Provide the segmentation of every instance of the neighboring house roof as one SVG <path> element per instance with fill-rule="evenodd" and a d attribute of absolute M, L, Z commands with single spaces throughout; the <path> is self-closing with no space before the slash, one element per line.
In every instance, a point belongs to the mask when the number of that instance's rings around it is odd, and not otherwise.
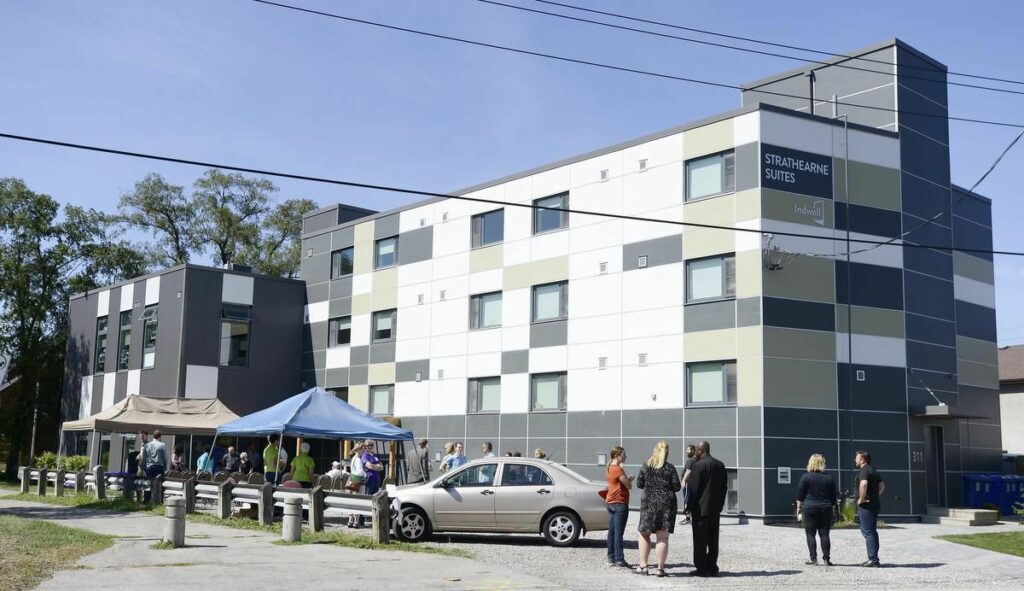
<path fill-rule="evenodd" d="M 1000 382 L 1009 382 L 1024 381 L 1024 345 L 1004 346 L 998 349 L 999 375 Z"/>

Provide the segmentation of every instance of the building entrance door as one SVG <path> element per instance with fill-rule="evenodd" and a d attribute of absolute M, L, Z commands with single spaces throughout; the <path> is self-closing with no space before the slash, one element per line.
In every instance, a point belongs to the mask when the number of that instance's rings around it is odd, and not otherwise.
<path fill-rule="evenodd" d="M 927 503 L 931 506 L 947 506 L 944 448 L 944 435 L 942 426 L 927 426 L 925 436 L 925 457 L 926 471 Z"/>

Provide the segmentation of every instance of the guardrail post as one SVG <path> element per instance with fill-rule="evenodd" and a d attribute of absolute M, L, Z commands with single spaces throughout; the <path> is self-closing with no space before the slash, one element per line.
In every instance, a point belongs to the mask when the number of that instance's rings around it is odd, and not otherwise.
<path fill-rule="evenodd" d="M 181 547 L 185 545 L 185 500 L 179 497 L 171 497 L 166 500 L 165 507 L 165 516 L 163 541 L 172 543 L 175 547 Z"/>
<path fill-rule="evenodd" d="M 158 474 L 150 479 L 150 499 L 155 504 L 163 504 L 163 482 L 164 478 L 162 474 Z"/>
<path fill-rule="evenodd" d="M 319 532 L 324 530 L 325 493 L 322 487 L 315 486 L 310 493 L 309 510 L 309 519 L 311 527 L 314 532 Z"/>
<path fill-rule="evenodd" d="M 64 496 L 64 487 L 65 477 L 66 471 L 58 469 L 55 474 L 55 496 L 59 497 Z"/>
<path fill-rule="evenodd" d="M 227 480 L 218 484 L 218 500 L 217 498 L 218 515 L 220 519 L 226 519 L 230 517 L 231 513 L 231 504 L 233 484 Z"/>
<path fill-rule="evenodd" d="M 47 470 L 44 468 L 40 468 L 38 472 L 37 489 L 36 493 L 40 496 L 46 496 L 47 482 Z"/>
<path fill-rule="evenodd" d="M 85 472 L 82 470 L 78 470 L 74 475 L 75 491 L 77 495 L 84 490 L 85 478 Z"/>
<path fill-rule="evenodd" d="M 99 500 L 103 500 L 107 498 L 106 493 L 106 477 L 105 470 L 101 464 L 94 467 L 94 474 L 96 494 L 96 498 Z"/>
<path fill-rule="evenodd" d="M 193 478 L 188 478 L 182 482 L 182 494 L 185 504 L 185 511 L 190 514 L 195 512 L 196 498 L 196 493 L 195 486 L 197 481 Z"/>
<path fill-rule="evenodd" d="M 373 542 L 380 544 L 388 544 L 390 541 L 390 506 L 388 494 L 384 489 L 374 494 L 371 501 L 371 511 L 372 525 L 371 538 Z"/>
<path fill-rule="evenodd" d="M 287 542 L 295 542 L 299 541 L 301 537 L 302 521 L 302 500 L 298 498 L 286 498 L 284 501 L 284 513 L 282 527 L 282 539 Z"/>
<path fill-rule="evenodd" d="M 273 495 L 273 484 L 267 483 L 260 486 L 259 505 L 259 523 L 262 525 L 269 525 L 273 523 L 274 504 Z"/>
<path fill-rule="evenodd" d="M 27 466 L 23 466 L 19 469 L 20 477 L 20 492 L 24 494 L 28 493 L 30 488 L 31 468 Z"/>
<path fill-rule="evenodd" d="M 135 500 L 135 474 L 129 474 L 129 475 L 122 477 L 122 497 L 126 500 Z"/>

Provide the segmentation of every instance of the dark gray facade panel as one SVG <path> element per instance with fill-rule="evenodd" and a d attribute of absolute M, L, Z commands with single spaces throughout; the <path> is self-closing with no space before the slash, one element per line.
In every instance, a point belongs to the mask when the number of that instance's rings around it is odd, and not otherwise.
<path fill-rule="evenodd" d="M 737 408 L 737 414 L 738 434 L 745 436 L 753 436 L 762 434 L 762 407 L 756 406 L 741 406 Z"/>
<path fill-rule="evenodd" d="M 905 270 L 917 272 L 952 281 L 954 272 L 953 265 L 953 258 L 949 251 L 943 251 L 907 246 L 903 246 L 903 265 Z"/>
<path fill-rule="evenodd" d="M 127 371 L 118 371 L 115 375 L 114 403 L 119 402 L 125 398 L 127 394 Z"/>
<path fill-rule="evenodd" d="M 399 234 L 399 214 L 395 214 L 376 218 L 374 222 L 374 239 L 377 240 L 394 236 Z"/>
<path fill-rule="evenodd" d="M 761 324 L 761 297 L 752 297 L 750 298 L 741 298 L 736 300 L 736 327 L 755 326 Z"/>
<path fill-rule="evenodd" d="M 603 476 L 604 465 L 598 463 L 598 455 L 602 454 L 609 458 L 609 454 L 612 447 L 618 446 L 620 441 L 618 437 L 595 437 L 586 439 L 569 439 L 566 461 L 571 464 L 590 465 L 595 467 L 600 466 Z M 627 450 L 627 456 L 635 455 L 638 459 L 641 455 L 639 450 Z M 669 450 L 674 454 L 676 450 Z"/>
<path fill-rule="evenodd" d="M 337 318 L 345 316 L 350 316 L 352 313 L 352 298 L 342 298 L 340 299 L 331 299 L 329 305 L 329 318 Z"/>
<path fill-rule="evenodd" d="M 906 313 L 905 317 L 906 331 L 906 338 L 911 340 L 920 341 L 952 347 L 956 347 L 956 332 L 954 322 L 910 313 Z"/>
<path fill-rule="evenodd" d="M 952 320 L 954 311 L 953 301 L 954 289 L 952 282 L 910 271 L 905 271 L 904 276 L 906 291 L 906 298 L 905 305 L 908 312 L 944 319 Z"/>
<path fill-rule="evenodd" d="M 904 88 L 899 89 L 900 126 L 912 129 L 944 144 L 949 145 L 948 123 L 946 118 L 949 114 L 948 109 Z M 902 81 L 909 81 L 907 78 Z"/>
<path fill-rule="evenodd" d="M 827 331 L 835 331 L 835 308 L 833 304 L 778 298 L 764 297 L 762 302 L 763 318 L 763 325 L 771 326 Z"/>
<path fill-rule="evenodd" d="M 428 436 L 428 427 L 429 419 L 425 416 L 418 416 L 416 417 L 402 417 L 402 428 L 412 431 L 416 439 Z M 437 452 L 441 452 L 443 457 L 443 449 L 444 441 L 433 440 L 429 442 L 428 451 L 429 456 L 432 461 Z M 435 464 L 432 474 L 437 474 Z"/>
<path fill-rule="evenodd" d="M 73 299 L 69 302 L 68 315 L 68 338 L 65 361 L 61 411 L 61 420 L 77 420 L 80 415 L 82 381 L 94 372 L 95 358 L 97 308 L 98 296 L 94 295 Z"/>
<path fill-rule="evenodd" d="M 836 115 L 849 114 L 852 122 L 879 128 L 894 123 L 894 114 L 883 109 L 894 109 L 896 93 L 893 86 L 884 86 L 861 92 L 852 98 L 838 98 L 839 103 L 849 103 L 836 105 Z M 815 105 L 815 115 L 833 118 L 833 106 L 830 102 Z M 816 95 L 820 97 L 822 92 L 827 92 L 828 98 L 834 94 L 841 97 L 849 93 L 844 89 L 837 91 L 832 87 L 822 88 L 821 83 L 816 83 Z M 892 76 L 883 78 L 887 81 L 878 83 L 883 84 L 892 81 Z M 882 80 L 883 76 L 873 75 Z M 843 86 L 849 89 L 849 84 Z"/>
<path fill-rule="evenodd" d="M 849 278 L 849 297 L 854 305 L 899 310 L 903 309 L 903 280 L 902 269 L 862 263 L 850 263 L 848 275 L 846 261 L 835 262 L 836 302 L 844 305 L 848 300 L 848 276 Z"/>
<path fill-rule="evenodd" d="M 329 300 L 329 283 L 323 278 L 319 278 L 322 282 L 313 284 L 307 283 L 306 286 L 306 297 L 308 303 L 313 303 Z"/>
<path fill-rule="evenodd" d="M 306 389 L 317 386 L 326 387 L 326 382 L 321 382 L 318 378 L 318 374 L 322 374 L 325 372 L 317 372 L 311 369 L 305 369 L 313 366 L 312 357 L 312 353 L 305 353 L 303 356 L 302 370 L 301 375 L 302 388 Z M 309 361 L 307 364 L 307 358 Z"/>
<path fill-rule="evenodd" d="M 952 188 L 953 194 L 953 214 L 967 220 L 988 228 L 992 228 L 992 206 L 991 202 L 987 200 L 983 200 L 969 196 L 966 189 L 954 185 Z"/>
<path fill-rule="evenodd" d="M 851 438 L 862 440 L 906 441 L 908 437 L 907 414 L 857 412 L 841 411 L 839 416 L 840 438 L 847 440 Z M 835 413 L 831 413 L 833 417 L 835 420 Z"/>
<path fill-rule="evenodd" d="M 902 231 L 901 222 L 901 216 L 899 212 L 861 205 L 853 204 L 848 206 L 844 203 L 839 202 L 835 204 L 835 229 L 840 230 L 845 230 L 849 218 L 849 227 L 851 232 L 867 234 L 892 238 L 899 237 Z"/>
<path fill-rule="evenodd" d="M 733 437 L 700 437 L 699 440 L 706 440 L 710 445 L 710 452 L 712 456 L 720 460 L 729 468 L 733 468 L 737 466 L 738 457 L 737 442 L 737 438 Z M 687 443 L 690 443 L 692 439 L 691 434 L 687 434 Z M 652 451 L 655 442 L 651 442 L 650 448 Z M 682 448 L 681 451 L 686 451 Z"/>
<path fill-rule="evenodd" d="M 107 378 L 107 374 L 97 374 L 92 378 L 93 380 L 91 402 L 91 408 L 88 414 L 91 415 L 103 410 L 102 405 L 102 396 L 104 389 L 104 383 Z"/>
<path fill-rule="evenodd" d="M 964 385 L 960 387 L 959 406 L 967 413 L 985 417 L 989 419 L 994 419 L 1000 415 L 1000 408 L 999 395 L 997 390 Z M 971 429 L 975 426 L 972 422 Z"/>
<path fill-rule="evenodd" d="M 477 438 L 490 441 L 495 448 L 494 451 L 497 455 L 498 451 L 496 448 L 498 441 L 497 436 L 499 429 L 499 414 L 469 414 L 466 418 L 466 422 L 467 438 Z M 478 457 L 482 455 L 479 446 L 472 448 L 467 448 L 466 453 L 471 457 Z"/>
<path fill-rule="evenodd" d="M 622 410 L 622 432 L 624 437 L 680 437 L 684 434 L 682 430 L 683 420 L 683 411 L 679 409 L 659 409 L 655 410 Z"/>
<path fill-rule="evenodd" d="M 685 448 L 682 437 L 662 437 L 654 435 L 649 435 L 645 437 L 623 438 L 621 444 L 627 455 L 626 473 L 635 474 L 650 456 L 659 441 L 665 441 L 669 447 L 668 461 L 677 466 L 677 472 L 681 469 Z M 634 487 L 635 499 L 631 499 L 631 506 L 635 500 L 638 504 L 642 494 Z M 600 449 L 594 446 L 593 453 L 609 453 L 609 449 Z M 712 453 L 715 457 L 719 457 L 713 449 Z M 595 462 L 595 458 L 586 463 Z M 600 444 L 606 441 L 599 441 Z"/>
<path fill-rule="evenodd" d="M 737 407 L 706 408 L 692 407 L 684 410 L 685 426 L 684 434 L 689 443 L 693 443 L 695 438 L 730 436 L 737 436 Z"/>
<path fill-rule="evenodd" d="M 812 454 L 819 453 L 826 457 L 829 471 L 841 467 L 845 468 L 853 456 L 838 462 L 836 456 L 838 449 L 836 439 L 804 438 L 785 438 L 765 437 L 763 441 L 764 451 L 764 467 L 772 470 L 771 479 L 772 484 L 777 481 L 775 470 L 778 467 L 790 467 L 794 473 L 793 484 L 794 495 L 790 500 L 791 504 L 795 498 L 796 485 Z M 835 426 L 835 415 L 832 419 L 833 427 Z"/>
<path fill-rule="evenodd" d="M 568 320 L 553 321 L 534 323 L 530 325 L 530 347 L 535 348 L 565 345 L 567 344 L 567 338 Z"/>
<path fill-rule="evenodd" d="M 370 344 L 369 361 L 371 363 L 386 363 L 395 361 L 395 351 L 396 343 L 392 341 Z"/>
<path fill-rule="evenodd" d="M 854 373 L 859 370 L 864 372 L 864 381 L 856 380 L 856 372 L 852 381 L 847 373 L 848 364 L 837 362 L 837 380 L 840 408 L 850 408 L 851 404 L 849 392 L 851 381 L 853 389 L 853 408 L 859 410 L 906 412 L 906 370 L 901 367 L 895 367 L 853 364 Z M 856 360 L 856 349 L 853 356 Z"/>
<path fill-rule="evenodd" d="M 897 47 L 896 63 L 898 64 L 897 70 L 902 84 L 942 105 L 947 105 L 947 81 L 945 68 L 932 61 L 926 59 L 916 52 L 906 47 Z"/>
<path fill-rule="evenodd" d="M 837 431 L 837 415 L 835 411 L 812 409 L 774 407 L 767 406 L 764 409 L 764 429 L 766 437 L 793 437 L 819 439 L 835 439 Z"/>
<path fill-rule="evenodd" d="M 140 394 L 154 396 L 175 396 L 183 393 L 184 381 L 181 359 L 181 331 L 183 307 L 185 301 L 184 290 L 185 269 L 161 275 L 160 280 L 155 365 L 152 369 L 142 370 L 140 378 Z"/>
<path fill-rule="evenodd" d="M 365 365 L 369 363 L 369 346 L 352 346 L 350 350 L 350 366 Z"/>
<path fill-rule="evenodd" d="M 331 245 L 332 250 L 339 250 L 345 248 L 354 246 L 354 226 L 347 226 L 331 232 Z"/>
<path fill-rule="evenodd" d="M 307 344 L 310 348 L 306 350 L 323 350 L 327 348 L 328 334 L 328 322 L 316 322 L 304 325 L 308 330 L 309 340 Z"/>
<path fill-rule="evenodd" d="M 682 234 L 677 234 L 639 242 L 624 244 L 622 248 L 622 265 L 623 271 L 630 271 L 639 269 L 640 256 L 646 256 L 646 267 L 651 267 L 682 262 Z"/>
<path fill-rule="evenodd" d="M 950 191 L 927 181 L 909 174 L 901 173 L 901 198 L 903 212 L 911 214 L 922 220 L 934 219 L 933 224 L 951 228 L 951 217 L 949 213 L 950 201 Z"/>
<path fill-rule="evenodd" d="M 320 350 L 318 351 L 304 352 L 302 356 L 302 363 L 301 370 L 306 371 L 316 370 L 318 373 L 322 373 L 326 363 L 326 350 Z"/>
<path fill-rule="evenodd" d="M 942 186 L 950 186 L 948 148 L 933 140 L 913 132 L 907 132 L 900 135 L 901 157 L 901 165 L 902 169 L 913 174 L 933 181 Z"/>
<path fill-rule="evenodd" d="M 417 381 L 417 374 L 419 374 L 419 379 L 424 381 L 429 380 L 430 374 L 430 359 L 418 360 L 397 362 L 396 367 L 395 376 L 396 382 L 413 382 Z"/>
<path fill-rule="evenodd" d="M 332 368 L 326 370 L 325 387 L 329 388 L 342 387 L 347 387 L 349 384 L 349 368 Z"/>
<path fill-rule="evenodd" d="M 338 279 L 332 280 L 329 285 L 330 285 L 329 297 L 332 300 L 343 298 L 352 298 L 352 276 L 345 276 Z"/>
<path fill-rule="evenodd" d="M 433 226 L 426 227 L 402 233 L 399 238 L 398 261 L 399 265 L 408 264 L 429 260 L 432 258 L 433 235 Z"/>
<path fill-rule="evenodd" d="M 757 142 L 737 146 L 735 149 L 735 189 L 737 192 L 759 187 L 759 146 Z"/>
<path fill-rule="evenodd" d="M 980 472 L 999 473 L 1002 465 L 1002 455 L 999 449 L 991 450 L 972 448 L 963 449 L 965 471 L 976 472 Z"/>
<path fill-rule="evenodd" d="M 350 385 L 368 385 L 368 366 L 366 365 L 350 366 L 349 381 Z"/>
<path fill-rule="evenodd" d="M 991 229 L 955 215 L 953 221 L 953 246 L 958 249 L 969 249 L 976 252 L 965 253 L 984 260 L 993 261 L 993 256 L 990 252 L 993 248 L 993 241 Z"/>
<path fill-rule="evenodd" d="M 311 251 L 313 256 L 331 252 L 331 235 L 326 233 L 304 239 L 302 245 L 303 250 L 302 252 L 303 256 L 309 256 Z"/>
<path fill-rule="evenodd" d="M 531 433 L 531 438 L 527 440 L 527 448 L 521 451 L 525 457 L 533 457 L 535 449 L 540 449 L 545 453 L 547 458 L 558 463 L 564 462 L 567 454 L 566 445 L 566 440 L 563 438 L 533 438 Z"/>
<path fill-rule="evenodd" d="M 527 414 L 515 413 L 517 414 L 502 414 L 499 434 L 502 439 L 509 438 L 525 438 L 527 435 Z"/>
<path fill-rule="evenodd" d="M 532 457 L 532 449 L 530 449 L 528 441 L 525 437 L 519 438 L 518 437 L 508 438 L 503 437 L 500 440 L 501 455 L 512 452 L 519 452 L 525 457 Z"/>
<path fill-rule="evenodd" d="M 617 439 L 621 433 L 622 411 L 616 410 L 602 411 L 568 412 L 568 437 L 612 437 Z"/>
<path fill-rule="evenodd" d="M 326 229 L 338 224 L 338 207 L 333 207 L 325 211 L 310 215 L 304 216 L 302 230 L 304 235 Z"/>
<path fill-rule="evenodd" d="M 693 332 L 733 328 L 737 327 L 736 310 L 736 301 L 731 299 L 720 301 L 690 304 L 686 305 L 683 316 L 684 324 L 684 332 Z"/>
<path fill-rule="evenodd" d="M 842 467 L 852 466 L 856 451 L 861 450 L 868 451 L 872 457 L 872 466 L 881 471 L 888 485 L 889 475 L 884 472 L 888 470 L 901 471 L 909 470 L 909 442 L 890 442 L 868 441 L 858 438 L 855 433 L 854 441 L 840 440 L 840 454 Z M 888 512 L 887 508 L 883 508 L 883 513 Z M 889 496 L 888 489 L 885 496 Z M 883 505 L 885 501 L 883 497 Z"/>
<path fill-rule="evenodd" d="M 330 267 L 331 257 L 330 253 L 323 253 L 321 254 L 316 254 L 310 257 L 304 257 L 301 272 L 303 279 L 309 282 L 319 283 L 328 281 L 330 278 Z"/>
<path fill-rule="evenodd" d="M 926 224 L 927 218 L 923 220 L 914 216 L 903 214 L 903 225 L 906 230 L 906 234 L 903 238 L 905 242 L 932 247 L 941 248 L 947 248 L 953 245 L 952 231 L 946 227 L 934 224 Z M 929 218 L 934 217 L 934 214 L 927 217 Z"/>
<path fill-rule="evenodd" d="M 741 437 L 737 439 L 737 465 L 741 467 L 760 468 L 762 465 L 762 439 L 755 437 Z"/>
<path fill-rule="evenodd" d="M 565 437 L 567 424 L 566 412 L 544 412 L 542 413 L 530 413 L 528 416 L 528 430 L 529 438 L 542 437 Z"/>
<path fill-rule="evenodd" d="M 465 437 L 465 417 L 458 415 L 446 415 L 444 416 L 433 416 L 429 418 L 431 437 L 436 437 L 440 435 L 452 436 L 460 440 Z M 435 450 L 443 452 L 443 441 L 438 441 Z"/>
<path fill-rule="evenodd" d="M 925 369 L 938 372 L 946 371 L 954 374 L 957 370 L 955 349 L 951 348 L 911 341 L 907 341 L 907 363 L 908 367 Z"/>
<path fill-rule="evenodd" d="M 219 366 L 220 326 L 222 306 L 223 274 L 214 270 L 192 269 L 187 267 L 185 281 L 185 305 L 184 343 L 182 351 L 183 363 L 187 365 Z M 271 314 L 272 310 L 267 310 L 266 314 Z"/>
<path fill-rule="evenodd" d="M 502 351 L 501 374 L 507 374 L 528 373 L 529 369 L 529 350 L 518 350 L 514 351 Z"/>

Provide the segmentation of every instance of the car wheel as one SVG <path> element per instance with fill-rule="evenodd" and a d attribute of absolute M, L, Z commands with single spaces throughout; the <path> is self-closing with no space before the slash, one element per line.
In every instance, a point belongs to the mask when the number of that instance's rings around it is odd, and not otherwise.
<path fill-rule="evenodd" d="M 546 517 L 542 525 L 542 532 L 546 541 L 552 546 L 561 547 L 565 547 L 573 545 L 579 537 L 581 530 L 580 522 L 578 517 L 572 513 L 567 511 L 556 511 Z"/>
<path fill-rule="evenodd" d="M 421 508 L 415 507 L 409 507 L 402 510 L 400 518 L 395 521 L 394 530 L 396 537 L 405 542 L 417 542 L 422 541 L 430 536 L 431 532 L 431 526 L 429 520 Z"/>

